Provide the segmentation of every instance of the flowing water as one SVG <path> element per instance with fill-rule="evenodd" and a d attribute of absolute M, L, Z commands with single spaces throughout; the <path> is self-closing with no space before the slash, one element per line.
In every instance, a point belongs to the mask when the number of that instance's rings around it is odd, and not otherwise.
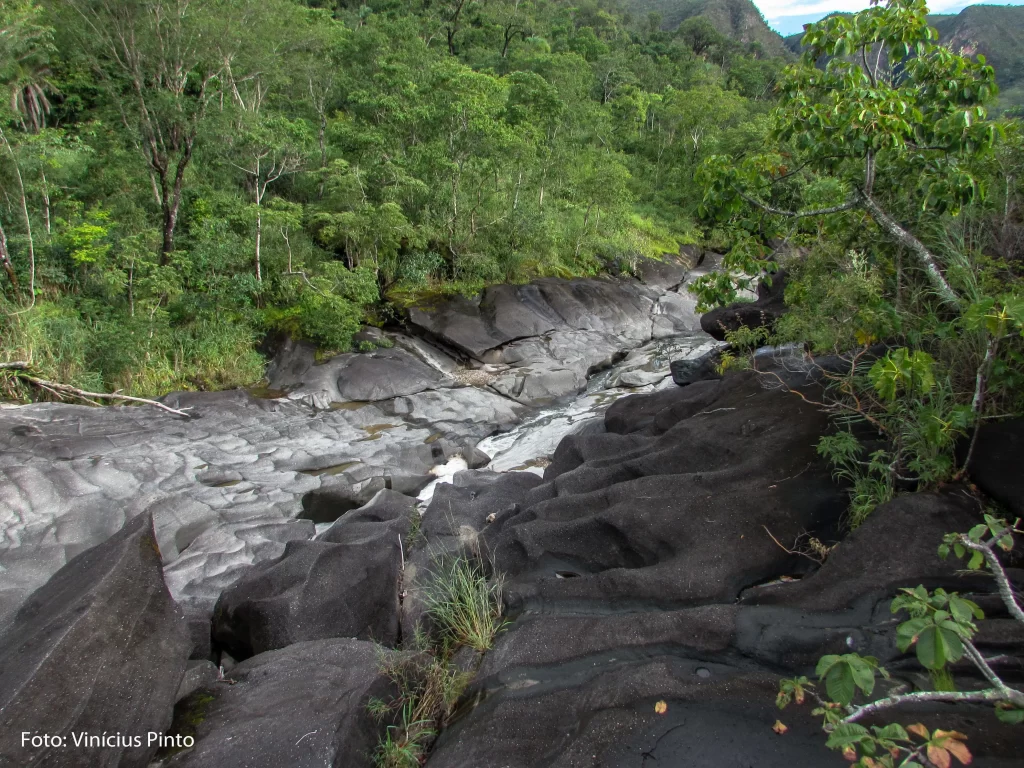
<path fill-rule="evenodd" d="M 629 353 L 619 362 L 590 376 L 586 389 L 568 402 L 542 409 L 510 430 L 484 439 L 476 447 L 492 458 L 486 469 L 497 472 L 526 471 L 542 474 L 562 437 L 592 429 L 602 429 L 604 412 L 618 399 L 628 395 L 658 391 L 675 386 L 670 375 L 670 363 L 674 360 L 697 358 L 711 350 L 725 345 L 698 331 L 662 339 L 653 340 Z M 420 508 L 425 510 L 438 483 L 452 482 L 455 474 L 466 469 L 466 461 L 457 455 L 446 464 L 434 468 L 433 473 L 439 477 L 419 494 Z"/>

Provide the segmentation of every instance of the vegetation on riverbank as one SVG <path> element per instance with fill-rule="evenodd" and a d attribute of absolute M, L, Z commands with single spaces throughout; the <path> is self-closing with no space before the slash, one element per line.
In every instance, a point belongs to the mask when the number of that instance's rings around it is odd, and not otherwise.
<path fill-rule="evenodd" d="M 611 0 L 501 0 L 439 3 L 341 2 L 330 8 L 301 0 L 111 1 L 15 0 L 0 10 L 0 187 L 0 360 L 26 360 L 42 377 L 90 390 L 152 395 L 175 389 L 208 389 L 248 383 L 261 377 L 257 341 L 274 330 L 310 339 L 329 350 L 346 350 L 361 321 L 382 322 L 422 296 L 477 291 L 486 283 L 629 271 L 641 255 L 660 255 L 709 236 L 699 219 L 696 169 L 709 153 L 739 156 L 763 143 L 775 76 L 784 62 L 705 28 L 663 31 L 657 18 L 626 13 Z"/>

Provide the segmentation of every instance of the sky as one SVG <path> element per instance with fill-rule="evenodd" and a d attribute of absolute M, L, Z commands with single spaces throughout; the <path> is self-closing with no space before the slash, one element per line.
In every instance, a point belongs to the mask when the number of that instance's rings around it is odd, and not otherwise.
<path fill-rule="evenodd" d="M 868 0 L 754 0 L 770 26 L 784 36 L 802 31 L 803 25 L 817 20 L 835 11 L 857 11 L 869 6 Z M 973 4 L 1024 5 L 1024 0 L 1000 0 L 990 3 L 974 3 L 961 0 L 930 0 L 929 7 L 933 13 L 957 13 L 965 7 Z"/>

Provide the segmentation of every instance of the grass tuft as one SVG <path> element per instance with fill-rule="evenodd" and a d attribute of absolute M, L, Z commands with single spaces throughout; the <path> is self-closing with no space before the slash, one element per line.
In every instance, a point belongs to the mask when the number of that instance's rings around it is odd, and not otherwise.
<path fill-rule="evenodd" d="M 489 582 L 479 565 L 464 557 L 440 558 L 436 562 L 432 580 L 424 590 L 427 611 L 445 647 L 467 646 L 479 652 L 489 651 L 502 625 L 502 579 L 498 577 Z"/>

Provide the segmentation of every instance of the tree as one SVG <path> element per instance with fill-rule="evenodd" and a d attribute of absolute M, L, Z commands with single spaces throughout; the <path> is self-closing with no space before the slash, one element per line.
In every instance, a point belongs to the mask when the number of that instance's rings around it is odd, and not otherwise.
<path fill-rule="evenodd" d="M 42 10 L 28 0 L 17 0 L 6 5 L 0 13 L 0 80 L 9 92 L 10 109 L 17 116 L 23 128 L 37 133 L 44 127 L 51 106 L 46 92 L 55 90 L 50 80 L 49 54 L 53 50 L 52 29 L 43 23 Z"/>
<path fill-rule="evenodd" d="M 866 212 L 888 238 L 914 255 L 937 296 L 954 306 L 959 298 L 947 281 L 937 256 L 895 216 L 887 198 L 896 205 L 910 197 L 924 210 L 955 212 L 984 192 L 969 165 L 994 145 L 998 130 L 987 118 L 985 105 L 996 93 L 994 72 L 981 55 L 971 60 L 934 43 L 939 34 L 927 24 L 925 0 L 873 0 L 872 8 L 851 16 L 836 15 L 806 28 L 802 61 L 784 71 L 779 83 L 780 107 L 775 116 L 777 139 L 793 144 L 798 157 L 787 160 L 776 154 L 751 157 L 739 166 L 722 156 L 708 159 L 706 204 L 735 214 L 749 203 L 772 215 L 793 218 L 815 217 L 857 209 Z M 824 207 L 801 211 L 784 210 L 762 199 L 776 183 L 799 172 L 835 178 L 847 192 L 846 199 Z M 814 65 L 821 57 L 831 57 L 822 71 Z"/>
<path fill-rule="evenodd" d="M 724 42 L 725 38 L 708 19 L 702 16 L 697 16 L 687 19 L 678 26 L 676 35 L 687 44 L 695 55 L 703 57 L 708 53 L 711 48 Z"/>
<path fill-rule="evenodd" d="M 305 147 L 308 143 L 308 128 L 302 121 L 290 121 L 282 116 L 243 113 L 238 121 L 233 121 L 235 128 L 231 149 L 234 160 L 229 161 L 232 166 L 243 174 L 243 183 L 250 197 L 255 223 L 254 263 L 256 282 L 262 282 L 261 251 L 264 201 L 269 187 L 284 177 L 297 173 L 302 169 Z"/>
<path fill-rule="evenodd" d="M 214 94 L 215 80 L 222 70 L 224 58 L 217 55 L 224 42 L 217 33 L 218 22 L 226 22 L 237 9 L 230 3 L 197 6 L 186 0 L 68 0 L 83 23 L 77 25 L 79 44 L 95 54 L 95 62 L 125 125 L 137 138 L 137 145 L 151 173 L 162 216 L 162 260 L 165 264 L 173 250 L 186 171 L 192 161 L 198 136 Z"/>

